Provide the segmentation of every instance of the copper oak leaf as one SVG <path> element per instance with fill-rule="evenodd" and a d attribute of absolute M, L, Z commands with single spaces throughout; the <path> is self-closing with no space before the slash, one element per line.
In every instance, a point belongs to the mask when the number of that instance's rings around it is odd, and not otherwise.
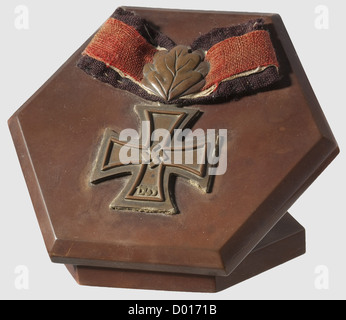
<path fill-rule="evenodd" d="M 205 84 L 205 77 L 209 70 L 209 64 L 204 59 L 204 52 L 199 50 L 192 52 L 185 46 L 179 45 L 168 51 L 159 51 L 154 55 L 153 62 L 145 65 L 143 71 L 143 75 L 142 86 L 151 93 L 159 96 L 168 101 L 179 97 L 188 95 L 197 92 L 203 88 Z"/>

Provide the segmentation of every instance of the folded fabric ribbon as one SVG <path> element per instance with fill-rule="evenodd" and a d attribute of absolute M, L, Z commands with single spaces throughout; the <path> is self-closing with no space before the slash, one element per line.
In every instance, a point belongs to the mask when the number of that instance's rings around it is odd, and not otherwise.
<path fill-rule="evenodd" d="M 264 28 L 263 19 L 252 20 L 244 24 L 223 28 L 214 29 L 208 33 L 197 38 L 190 47 L 178 46 L 169 38 L 155 29 L 146 20 L 119 7 L 99 30 L 84 51 L 77 65 L 89 75 L 117 88 L 129 91 L 147 100 L 170 104 L 186 105 L 219 102 L 236 95 L 248 93 L 270 85 L 279 79 L 278 69 L 279 65 L 269 34 Z"/>

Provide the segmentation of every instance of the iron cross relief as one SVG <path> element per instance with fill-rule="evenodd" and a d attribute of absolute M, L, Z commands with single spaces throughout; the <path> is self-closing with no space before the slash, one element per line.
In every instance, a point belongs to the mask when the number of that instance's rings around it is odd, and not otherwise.
<path fill-rule="evenodd" d="M 135 129 L 126 129 L 119 134 L 109 128 L 105 130 L 94 166 L 91 175 L 91 183 L 95 185 L 104 181 L 126 175 L 131 175 L 123 190 L 115 198 L 110 205 L 111 209 L 123 211 L 150 212 L 156 213 L 175 214 L 179 212 L 174 196 L 175 181 L 177 177 L 183 177 L 203 193 L 211 192 L 214 175 L 210 174 L 210 169 L 217 166 L 219 145 L 219 137 L 217 133 L 212 136 L 213 141 L 194 130 L 191 137 L 185 134 L 192 126 L 201 114 L 199 110 L 165 105 L 137 105 L 134 109 L 140 119 L 142 127 L 139 134 Z"/>

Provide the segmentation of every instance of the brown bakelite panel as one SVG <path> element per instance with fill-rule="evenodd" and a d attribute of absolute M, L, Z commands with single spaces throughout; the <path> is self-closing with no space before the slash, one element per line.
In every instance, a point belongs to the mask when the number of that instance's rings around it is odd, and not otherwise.
<path fill-rule="evenodd" d="M 88 278 L 89 273 L 104 274 L 103 268 L 115 268 L 114 274 L 125 272 L 166 275 L 172 272 L 171 279 L 181 274 L 198 282 L 199 276 L 205 281 L 205 291 L 215 291 L 234 282 L 231 274 L 285 214 L 289 208 L 338 153 L 338 147 L 308 81 L 279 15 L 186 11 L 131 8 L 136 13 L 153 23 L 178 44 L 189 46 L 197 36 L 216 27 L 224 27 L 262 17 L 270 34 L 279 60 L 281 80 L 265 90 L 224 103 L 185 107 L 202 113 L 193 129 L 228 129 L 227 168 L 226 174 L 215 177 L 211 193 L 202 193 L 183 178 L 176 178 L 173 192 L 180 213 L 172 215 L 110 209 L 109 205 L 127 184 L 129 176 L 108 180 L 95 186 L 89 180 L 104 132 L 108 127 L 117 132 L 127 128 L 139 129 L 140 125 L 134 109 L 134 105 L 145 105 L 146 101 L 128 92 L 116 89 L 92 78 L 76 66 L 87 41 L 27 103 L 8 121 L 50 258 L 54 262 L 75 266 L 80 279 Z M 136 287 L 138 285 L 111 281 L 108 285 Z M 295 256 L 290 250 L 277 259 L 283 261 Z M 301 252 L 305 242 L 300 240 L 297 252 Z M 252 274 L 260 272 L 267 268 L 258 267 Z M 194 286 L 198 291 L 204 284 Z M 193 285 L 184 289 L 193 290 Z"/>

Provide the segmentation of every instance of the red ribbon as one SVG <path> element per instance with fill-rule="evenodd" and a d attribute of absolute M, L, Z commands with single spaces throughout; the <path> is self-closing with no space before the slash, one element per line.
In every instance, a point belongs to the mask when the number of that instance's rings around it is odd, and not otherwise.
<path fill-rule="evenodd" d="M 228 38 L 213 45 L 206 53 L 205 60 L 209 62 L 210 66 L 210 70 L 205 79 L 206 83 L 201 91 L 209 89 L 208 94 L 210 94 L 217 89 L 220 83 L 253 74 L 259 73 L 269 67 L 279 67 L 276 55 L 268 32 L 264 30 L 255 30 L 240 36 L 236 36 Z M 140 86 L 143 78 L 143 69 L 144 65 L 153 61 L 153 57 L 157 51 L 165 48 L 157 48 L 151 44 L 132 26 L 112 17 L 107 20 L 94 37 L 83 53 L 84 56 L 88 56 L 102 63 L 116 71 L 123 78 L 127 78 L 134 82 Z"/>

